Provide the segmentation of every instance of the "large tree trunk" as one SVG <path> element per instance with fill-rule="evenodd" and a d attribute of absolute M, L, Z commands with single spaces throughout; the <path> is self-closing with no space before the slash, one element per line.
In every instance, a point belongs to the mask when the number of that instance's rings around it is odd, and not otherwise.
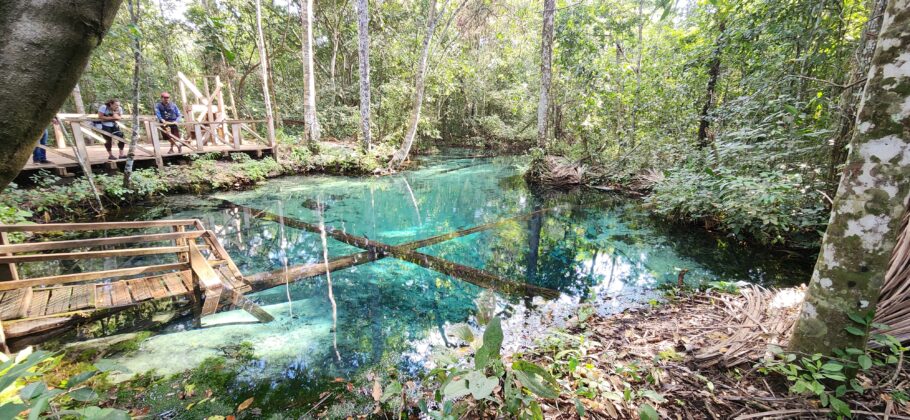
<path fill-rule="evenodd" d="M 134 58 L 132 85 L 133 93 L 131 115 L 131 127 L 132 129 L 127 158 L 124 169 L 123 186 L 128 189 L 131 187 L 131 179 L 135 157 L 135 151 L 139 138 L 139 113 L 140 89 L 139 80 L 141 68 L 141 43 L 138 35 L 131 35 L 131 42 Z M 132 25 L 137 28 L 139 24 L 140 0 L 127 0 Z"/>
<path fill-rule="evenodd" d="M 265 40 L 262 28 L 261 0 L 255 0 L 255 4 L 257 31 L 257 36 L 256 41 L 261 64 L 260 69 L 261 74 L 263 95 L 266 113 L 268 136 L 269 139 L 275 139 L 275 126 L 269 82 L 270 78 L 270 69 L 268 57 L 265 50 Z"/>
<path fill-rule="evenodd" d="M 365 152 L 371 150 L 370 109 L 370 70 L 369 53 L 370 49 L 368 0 L 355 0 L 355 7 L 358 19 L 358 43 L 360 90 L 360 108 L 362 140 L 362 146 Z"/>
<path fill-rule="evenodd" d="M 537 139 L 538 147 L 545 147 L 547 138 L 547 127 L 549 103 L 549 97 L 551 82 L 552 49 L 555 6 L 555 0 L 544 0 L 544 8 L 542 14 L 543 20 L 541 36 L 541 76 L 540 93 L 537 116 L 537 128 L 538 134 Z"/>
<path fill-rule="evenodd" d="M 835 194 L 839 177 L 839 167 L 847 157 L 846 146 L 850 139 L 855 126 L 857 108 L 863 92 L 864 80 L 867 76 L 871 60 L 876 47 L 886 0 L 875 0 L 868 20 L 861 36 L 860 42 L 852 58 L 850 77 L 847 86 L 840 96 L 841 110 L 838 127 L 831 150 L 827 178 L 827 191 L 829 195 Z"/>
<path fill-rule="evenodd" d="M 30 156 L 38 138 L 71 92 L 85 68 L 92 51 L 100 42 L 111 24 L 121 0 L 72 0 L 68 1 L 2 0 L 0 4 L 0 73 L 0 115 L 4 116 L 0 130 L 0 190 L 15 178 Z"/>
<path fill-rule="evenodd" d="M 421 54 L 418 65 L 415 83 L 415 88 L 412 113 L 410 117 L 409 126 L 401 146 L 393 156 L 388 167 L 394 169 L 400 167 L 408 155 L 416 136 L 424 94 L 425 77 L 430 46 L 433 35 L 438 19 L 436 15 L 436 0 L 431 0 L 429 5 L 428 16 L 427 31 L 423 41 Z"/>
<path fill-rule="evenodd" d="M 708 71 L 708 81 L 705 102 L 700 113 L 697 137 L 698 147 L 703 148 L 709 146 L 711 142 L 708 133 L 710 126 L 710 119 L 709 115 L 715 105 L 716 95 L 716 87 L 720 74 L 722 47 L 724 41 L 725 31 L 725 21 L 721 20 L 718 25 L 720 33 L 716 39 Z"/>
<path fill-rule="evenodd" d="M 859 106 L 856 129 L 850 147 L 850 153 L 834 204 L 829 224 L 791 345 L 792 350 L 810 354 L 819 353 L 829 354 L 834 350 L 849 347 L 864 348 L 869 325 L 861 325 L 848 318 L 853 313 L 867 314 L 874 311 L 910 193 L 910 111 L 910 43 L 905 31 L 910 24 L 910 3 L 906 0 L 888 0 L 877 47 L 874 53 L 862 101 Z M 866 334 L 853 334 L 846 330 L 852 326 Z"/>
<path fill-rule="evenodd" d="M 304 112 L 306 140 L 309 146 L 313 148 L 320 138 L 320 129 L 316 114 L 316 89 L 314 73 L 313 30 L 313 0 L 301 0 L 301 9 L 300 11 L 303 31 L 302 36 L 302 49 L 304 73 L 304 87 L 305 91 Z"/>

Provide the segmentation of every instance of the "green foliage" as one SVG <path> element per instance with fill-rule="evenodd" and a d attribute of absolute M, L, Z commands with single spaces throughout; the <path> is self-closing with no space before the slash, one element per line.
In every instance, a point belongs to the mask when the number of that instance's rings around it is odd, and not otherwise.
<path fill-rule="evenodd" d="M 99 400 L 99 394 L 86 383 L 102 371 L 93 366 L 88 370 L 80 372 L 51 387 L 41 380 L 34 380 L 42 366 L 46 367 L 53 363 L 51 354 L 29 348 L 10 358 L 1 354 L 2 362 L 0 366 L 0 395 L 4 403 L 0 404 L 0 418 L 15 418 L 21 413 L 28 410 L 28 420 L 68 417 L 83 419 L 130 419 L 128 413 L 120 410 L 88 405 Z"/>
<path fill-rule="evenodd" d="M 481 346 L 474 352 L 474 363 L 466 367 L 453 363 L 433 369 L 428 375 L 428 380 L 439 384 L 433 396 L 440 409 L 430 409 L 424 400 L 420 405 L 421 409 L 427 416 L 437 419 L 450 418 L 468 409 L 467 397 L 473 398 L 473 404 L 478 404 L 482 413 L 483 407 L 494 407 L 507 412 L 514 416 L 541 418 L 540 406 L 534 397 L 550 399 L 558 398 L 561 392 L 561 387 L 549 371 L 533 363 L 520 359 L 514 360 L 510 366 L 504 365 L 500 355 L 503 338 L 501 323 L 499 317 L 493 317 L 485 328 Z M 501 386 L 501 392 L 494 391 Z"/>
<path fill-rule="evenodd" d="M 654 212 L 670 219 L 699 221 L 742 239 L 751 238 L 763 244 L 790 244 L 807 235 L 817 239 L 817 233 L 826 223 L 827 211 L 815 197 L 817 192 L 807 189 L 802 183 L 798 175 L 788 175 L 777 172 L 763 172 L 755 174 L 740 174 L 726 169 L 712 170 L 708 169 L 702 170 L 684 168 L 669 171 L 663 179 L 653 186 L 653 193 L 645 200 Z"/>

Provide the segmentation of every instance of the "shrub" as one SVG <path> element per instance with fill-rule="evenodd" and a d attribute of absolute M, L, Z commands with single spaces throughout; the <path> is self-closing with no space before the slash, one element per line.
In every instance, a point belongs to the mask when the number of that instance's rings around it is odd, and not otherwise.
<path fill-rule="evenodd" d="M 704 221 L 708 227 L 715 227 L 731 233 L 735 236 L 748 236 L 764 244 L 787 244 L 802 234 L 807 234 L 817 240 L 819 231 L 826 223 L 827 211 L 814 191 L 803 183 L 800 176 L 769 171 L 752 174 L 741 174 L 728 170 L 708 170 L 701 171 L 685 168 L 668 171 L 665 177 L 654 185 L 653 192 L 646 200 L 655 213 L 671 219 Z"/>

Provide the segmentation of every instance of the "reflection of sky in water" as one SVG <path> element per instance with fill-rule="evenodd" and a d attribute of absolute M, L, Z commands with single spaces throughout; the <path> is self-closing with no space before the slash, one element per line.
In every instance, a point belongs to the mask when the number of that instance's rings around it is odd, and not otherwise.
<path fill-rule="evenodd" d="M 541 197 L 527 190 L 512 159 L 430 159 L 423 168 L 397 176 L 376 178 L 291 177 L 270 181 L 251 191 L 222 194 L 212 200 L 178 197 L 145 211 L 141 218 L 198 218 L 215 233 L 243 272 L 249 274 L 322 261 L 320 235 L 258 219 L 251 212 L 220 204 L 222 199 L 316 224 L 318 204 L 325 204 L 325 220 L 328 227 L 395 245 L 529 213 L 539 208 L 556 208 L 539 216 L 500 223 L 495 228 L 425 247 L 419 251 L 474 268 L 480 268 L 503 278 L 562 291 L 558 300 L 497 296 L 497 309 L 503 319 L 507 347 L 514 348 L 539 335 L 546 325 L 562 323 L 583 301 L 606 315 L 655 296 L 647 289 L 659 282 L 675 281 L 679 269 L 689 269 L 688 281 L 743 280 L 768 284 L 797 282 L 808 278 L 809 261 L 746 248 L 706 234 L 677 229 L 647 217 L 637 203 L 584 190 L 572 194 Z M 243 388 L 265 381 L 271 384 L 265 398 L 285 383 L 304 384 L 296 393 L 316 392 L 335 376 L 349 377 L 367 367 L 383 365 L 414 373 L 429 363 L 431 353 L 455 342 L 441 333 L 453 324 L 467 322 L 474 327 L 475 300 L 483 288 L 403 261 L 389 258 L 331 273 L 338 320 L 334 331 L 326 278 L 322 276 L 252 294 L 277 320 L 268 324 L 256 324 L 242 311 L 227 311 L 205 319 L 206 328 L 194 330 L 181 323 L 143 342 L 141 351 L 117 360 L 133 371 L 174 372 L 194 366 L 206 357 L 222 354 L 221 348 L 246 341 L 253 343 L 258 360 L 245 369 Z M 328 238 L 328 249 L 331 259 L 351 254 L 361 249 Z M 176 361 L 171 350 L 180 345 L 188 350 Z"/>

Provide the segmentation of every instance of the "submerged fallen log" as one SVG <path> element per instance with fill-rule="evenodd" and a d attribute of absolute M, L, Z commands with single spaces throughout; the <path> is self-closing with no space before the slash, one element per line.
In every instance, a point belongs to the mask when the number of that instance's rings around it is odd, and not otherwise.
<path fill-rule="evenodd" d="M 551 187 L 560 187 L 581 185 L 584 181 L 586 167 L 582 164 L 573 162 L 564 157 L 548 155 L 542 159 L 532 162 L 531 167 L 526 174 L 526 178 L 530 183 Z"/>
<path fill-rule="evenodd" d="M 413 249 L 461 236 L 458 232 L 438 236 L 414 243 L 393 246 L 351 234 L 335 229 L 327 229 L 325 234 L 339 241 L 360 248 L 367 249 L 370 256 L 365 259 L 352 256 L 330 261 L 330 272 L 388 256 L 394 257 L 463 280 L 481 287 L 497 291 L 504 294 L 516 296 L 539 296 L 549 299 L 558 298 L 558 291 L 504 278 L 480 269 L 470 267 L 418 252 Z M 231 205 L 250 212 L 255 218 L 282 223 L 288 226 L 316 233 L 321 231 L 320 226 L 287 216 L 280 216 L 270 212 L 224 201 L 225 205 Z M 283 284 L 286 273 L 282 270 L 248 276 L 246 280 L 262 284 Z M 319 263 L 293 267 L 293 272 L 301 274 L 293 280 L 299 280 L 306 275 L 315 276 L 325 274 L 325 264 Z M 467 229 L 465 235 L 493 227 L 497 223 L 491 223 L 480 229 Z M 518 217 L 529 217 L 545 210 L 539 211 Z"/>

